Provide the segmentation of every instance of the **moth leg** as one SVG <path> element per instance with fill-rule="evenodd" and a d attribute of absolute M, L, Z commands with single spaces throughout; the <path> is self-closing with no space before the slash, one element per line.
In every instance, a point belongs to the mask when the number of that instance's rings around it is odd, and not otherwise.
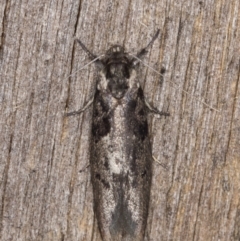
<path fill-rule="evenodd" d="M 93 97 L 84 105 L 85 106 L 77 111 L 70 112 L 65 114 L 65 116 L 70 116 L 79 114 L 83 112 L 89 107 L 90 107 L 90 106 L 93 102 L 94 101 L 94 97 Z"/>
<path fill-rule="evenodd" d="M 138 52 L 136 56 L 136 59 L 132 60 L 132 65 L 134 66 L 138 64 L 141 60 L 140 59 L 146 55 L 146 54 L 148 51 L 148 50 L 152 45 L 157 38 L 160 32 L 159 28 L 157 31 L 150 42 L 149 42 L 147 46 Z"/>
<path fill-rule="evenodd" d="M 153 112 L 153 113 L 166 116 L 170 116 L 170 113 L 168 112 L 159 111 L 157 108 L 153 107 L 145 100 L 144 100 L 147 107 L 149 111 Z"/>

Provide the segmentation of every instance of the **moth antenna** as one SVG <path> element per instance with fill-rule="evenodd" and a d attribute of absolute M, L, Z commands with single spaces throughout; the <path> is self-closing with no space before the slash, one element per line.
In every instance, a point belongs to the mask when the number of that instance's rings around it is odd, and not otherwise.
<path fill-rule="evenodd" d="M 152 45 L 157 38 L 160 32 L 160 29 L 158 29 L 151 41 L 150 41 L 146 47 L 142 49 L 138 54 L 137 52 L 137 57 L 140 58 L 145 55 L 148 51 L 148 50 Z"/>
<path fill-rule="evenodd" d="M 216 111 L 219 112 L 219 110 L 211 106 L 205 102 L 198 98 L 197 98 L 192 94 L 183 89 L 181 91 L 186 94 L 190 96 L 207 107 Z M 138 57 L 130 53 L 128 54 L 131 56 L 132 56 L 140 62 L 145 66 L 152 70 L 154 72 L 161 76 L 162 76 L 164 75 L 160 73 L 160 72 L 156 70 L 152 67 L 143 61 Z M 178 85 L 172 81 L 168 80 L 168 82 L 172 84 L 177 86 Z M 181 88 L 178 86 L 179 87 L 170 86 L 172 88 L 177 89 Z"/>
<path fill-rule="evenodd" d="M 160 30 L 159 28 L 155 34 L 152 39 L 145 48 L 141 49 L 137 54 L 135 60 L 132 60 L 132 65 L 135 66 L 139 63 L 139 58 L 140 60 L 146 53 L 147 55 L 148 50 L 153 44 L 154 42 L 157 38 L 160 32 Z M 136 61 L 137 59 L 138 61 Z"/>
<path fill-rule="evenodd" d="M 75 74 L 84 68 L 95 62 L 101 58 L 101 57 L 105 55 L 101 55 L 97 57 L 85 65 L 81 67 L 68 76 L 65 80 L 67 80 L 67 79 Z"/>

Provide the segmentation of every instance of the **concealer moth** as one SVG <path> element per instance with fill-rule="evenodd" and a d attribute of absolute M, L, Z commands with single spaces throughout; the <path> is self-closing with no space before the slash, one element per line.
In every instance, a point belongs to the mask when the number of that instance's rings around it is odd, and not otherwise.
<path fill-rule="evenodd" d="M 79 114 L 86 110 L 89 106 L 93 106 L 92 122 L 90 148 L 90 158 L 91 180 L 93 188 L 94 206 L 94 210 L 101 236 L 104 241 L 140 241 L 144 239 L 145 232 L 147 221 L 149 204 L 152 173 L 152 163 L 153 159 L 148 127 L 147 116 L 149 111 L 162 115 L 168 116 L 169 113 L 161 112 L 149 105 L 146 100 L 139 79 L 138 69 L 140 62 L 159 35 L 159 29 L 148 45 L 137 53 L 135 57 L 125 52 L 123 47 L 119 45 L 112 46 L 102 57 L 98 57 L 88 50 L 80 40 L 78 42 L 89 57 L 97 65 L 98 73 L 94 95 L 82 109 L 65 114 L 68 116 Z"/>

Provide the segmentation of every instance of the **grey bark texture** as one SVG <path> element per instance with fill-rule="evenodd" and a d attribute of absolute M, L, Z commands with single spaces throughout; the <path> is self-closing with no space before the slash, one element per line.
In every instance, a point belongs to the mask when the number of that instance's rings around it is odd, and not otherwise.
<path fill-rule="evenodd" d="M 63 113 L 79 109 L 92 97 L 97 70 L 92 65 L 75 72 L 89 62 L 87 55 L 75 41 L 75 37 L 79 38 L 96 54 L 103 54 L 112 44 L 122 44 L 130 53 L 135 53 L 147 44 L 158 28 L 162 31 L 144 61 L 158 72 L 163 72 L 163 77 L 142 64 L 140 70 L 141 82 L 144 87 L 144 93 L 149 102 L 160 110 L 170 111 L 171 117 L 149 116 L 154 158 L 159 161 L 154 163 L 154 167 L 148 223 L 145 240 L 178 241 L 240 241 L 240 235 L 240 36 L 240 0 L 207 0 L 203 1 L 189 0 L 145 0 L 119 1 L 31 0 L 27 1 L 1 0 L 0 9 L 0 124 L 0 241 L 63 241 L 100 240 L 93 210 L 93 199 L 89 168 L 89 142 L 91 122 L 91 107 L 81 115 L 66 118 Z"/>

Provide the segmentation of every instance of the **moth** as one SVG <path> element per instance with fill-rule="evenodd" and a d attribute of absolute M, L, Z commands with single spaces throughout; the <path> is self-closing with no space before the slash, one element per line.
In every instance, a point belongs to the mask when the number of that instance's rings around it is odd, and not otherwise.
<path fill-rule="evenodd" d="M 69 116 L 82 113 L 87 108 L 92 105 L 93 109 L 90 148 L 90 159 L 91 179 L 93 188 L 94 204 L 94 210 L 101 236 L 104 241 L 140 241 L 144 239 L 145 231 L 147 222 L 152 174 L 152 162 L 153 160 L 148 126 L 147 117 L 149 111 L 162 115 L 170 115 L 167 113 L 161 112 L 149 105 L 146 100 L 139 79 L 138 69 L 140 62 L 159 35 L 159 29 L 147 46 L 137 53 L 138 54 L 134 57 L 125 52 L 123 47 L 119 45 L 115 45 L 110 48 L 103 57 L 98 57 L 88 50 L 80 40 L 77 40 L 90 59 L 95 61 L 98 71 L 98 76 L 94 96 L 82 109 L 66 114 Z"/>

